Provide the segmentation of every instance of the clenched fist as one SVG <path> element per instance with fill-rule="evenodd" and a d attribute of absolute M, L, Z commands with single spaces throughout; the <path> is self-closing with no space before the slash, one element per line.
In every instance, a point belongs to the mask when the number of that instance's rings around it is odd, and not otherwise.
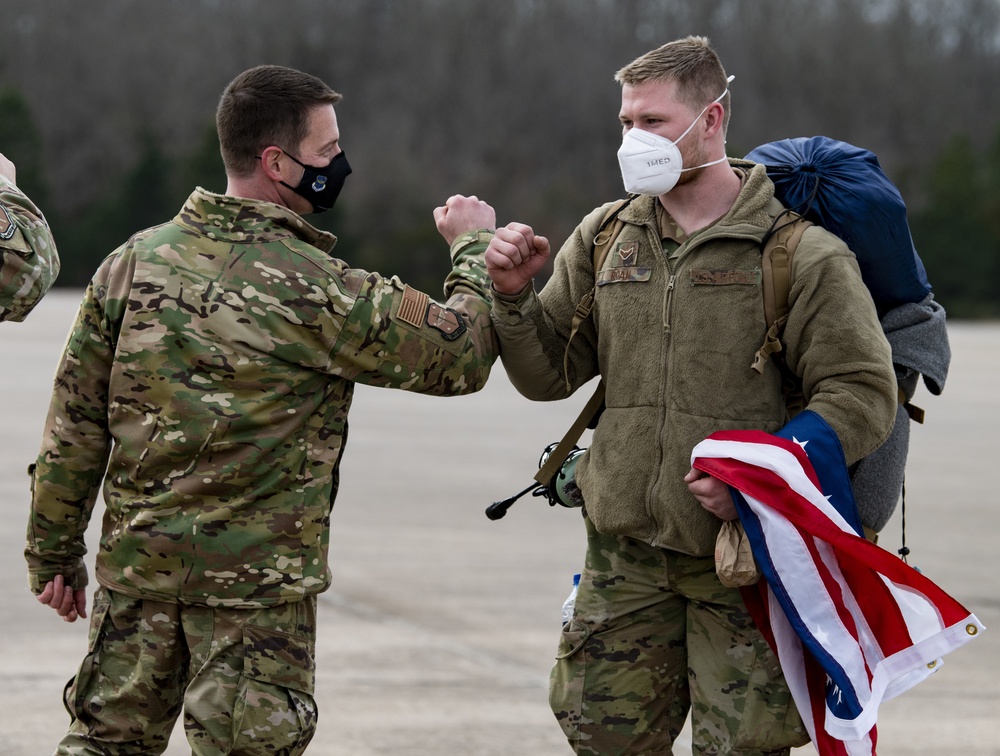
<path fill-rule="evenodd" d="M 546 238 L 535 234 L 530 226 L 518 223 L 510 223 L 505 227 L 497 229 L 496 234 L 486 250 L 485 257 L 488 272 L 491 277 L 494 289 L 501 294 L 514 295 L 520 293 L 536 274 L 543 268 L 551 253 L 549 242 Z"/>

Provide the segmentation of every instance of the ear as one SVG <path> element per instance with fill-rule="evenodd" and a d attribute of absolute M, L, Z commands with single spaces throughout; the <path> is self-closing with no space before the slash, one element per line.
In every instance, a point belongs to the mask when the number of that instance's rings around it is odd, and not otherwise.
<path fill-rule="evenodd" d="M 716 102 L 710 105 L 707 110 L 705 120 L 706 128 L 705 137 L 712 137 L 723 128 L 725 121 L 725 111 L 721 103 Z"/>
<path fill-rule="evenodd" d="M 274 181 L 281 181 L 287 178 L 284 174 L 285 167 L 284 163 L 281 159 L 283 153 L 281 149 L 275 146 L 270 146 L 263 149 L 260 158 L 260 163 L 265 174 L 268 178 Z"/>

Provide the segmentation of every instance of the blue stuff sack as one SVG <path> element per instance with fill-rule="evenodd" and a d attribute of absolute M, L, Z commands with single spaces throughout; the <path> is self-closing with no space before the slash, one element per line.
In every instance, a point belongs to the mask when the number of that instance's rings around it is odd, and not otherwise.
<path fill-rule="evenodd" d="M 856 255 L 863 278 L 881 314 L 905 303 L 921 302 L 931 291 L 924 267 L 915 249 L 909 229 L 904 202 L 898 190 L 882 170 L 877 158 L 872 152 L 826 137 L 817 137 L 788 139 L 765 144 L 748 153 L 747 159 L 764 165 L 775 186 L 775 196 L 786 206 L 841 238 Z"/>

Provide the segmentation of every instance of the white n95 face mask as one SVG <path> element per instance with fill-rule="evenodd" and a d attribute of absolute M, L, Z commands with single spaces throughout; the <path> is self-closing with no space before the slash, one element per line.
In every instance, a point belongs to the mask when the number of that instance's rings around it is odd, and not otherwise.
<path fill-rule="evenodd" d="M 697 166 L 684 169 L 682 156 L 676 144 L 687 135 L 709 107 L 723 98 L 728 91 L 728 86 L 725 91 L 703 109 L 676 141 L 634 127 L 625 133 L 622 144 L 617 154 L 626 191 L 630 193 L 659 196 L 667 193 L 675 187 L 682 172 L 710 166 L 725 161 L 726 157 Z M 731 76 L 727 81 L 731 81 L 735 77 Z"/>

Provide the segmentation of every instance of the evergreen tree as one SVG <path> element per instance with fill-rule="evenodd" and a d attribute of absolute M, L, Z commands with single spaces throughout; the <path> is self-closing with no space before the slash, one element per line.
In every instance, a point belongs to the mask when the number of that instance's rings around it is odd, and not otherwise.
<path fill-rule="evenodd" d="M 178 196 L 171 179 L 176 174 L 172 162 L 166 157 L 151 133 L 147 132 L 142 135 L 142 150 L 136 164 L 122 179 L 115 190 L 86 209 L 62 238 L 56 238 L 60 249 L 73 249 L 73 255 L 63 255 L 63 273 L 60 280 L 64 285 L 85 286 L 104 257 L 129 239 L 131 235 L 145 228 L 165 222 L 174 216 L 180 208 L 183 198 Z"/>
<path fill-rule="evenodd" d="M 203 129 L 201 141 L 196 144 L 194 149 L 181 163 L 178 173 L 179 192 L 186 197 L 197 186 L 216 193 L 225 193 L 227 181 L 214 120 Z"/>
<path fill-rule="evenodd" d="M 997 290 L 997 276 L 1000 271 L 1000 226 L 995 213 L 1000 206 L 997 190 L 1000 185 L 1000 148 L 995 147 L 984 156 L 979 156 L 966 137 L 955 137 L 934 166 L 929 178 L 926 209 L 915 215 L 911 225 L 916 246 L 924 263 L 937 300 L 945 307 L 951 317 L 1000 317 L 1000 297 Z"/>
<path fill-rule="evenodd" d="M 17 172 L 17 184 L 42 210 L 48 216 L 48 191 L 44 180 L 42 166 L 42 139 L 38 125 L 24 96 L 16 89 L 9 87 L 0 90 L 0 151 L 15 164 Z"/>

